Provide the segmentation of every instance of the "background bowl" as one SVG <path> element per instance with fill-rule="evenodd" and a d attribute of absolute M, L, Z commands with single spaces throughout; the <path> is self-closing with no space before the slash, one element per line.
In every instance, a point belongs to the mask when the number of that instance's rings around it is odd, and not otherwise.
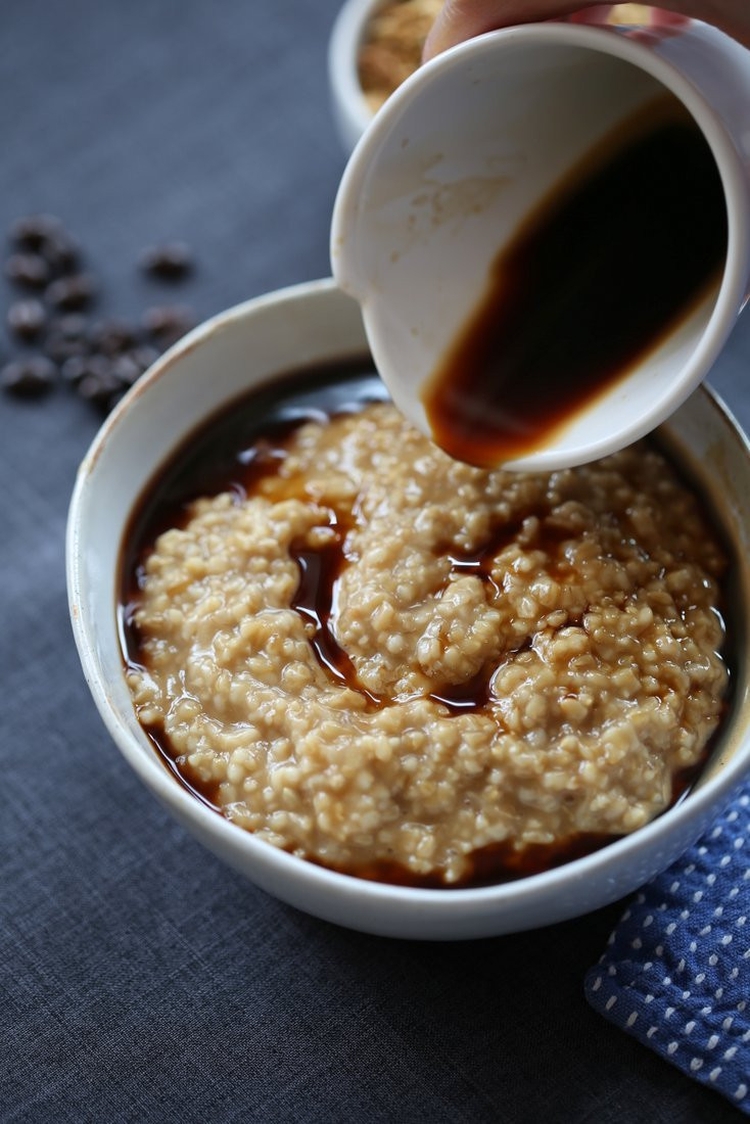
<path fill-rule="evenodd" d="M 125 678 L 117 615 L 117 573 L 124 535 L 137 499 L 170 454 L 202 421 L 241 394 L 297 367 L 366 354 L 366 341 L 358 306 L 327 279 L 268 294 L 223 313 L 191 332 L 153 366 L 107 419 L 80 468 L 70 507 L 67 543 L 67 575 L 71 621 L 85 676 L 100 713 L 114 741 L 142 781 L 180 823 L 215 854 L 260 887 L 288 903 L 326 920 L 379 935 L 438 940 L 489 936 L 541 926 L 593 910 L 627 894 L 666 867 L 702 833 L 750 763 L 750 702 L 747 659 L 750 589 L 750 447 L 734 421 L 715 397 L 702 387 L 659 432 L 707 494 L 736 559 L 731 588 L 731 618 L 737 655 L 733 700 L 709 767 L 690 796 L 643 829 L 593 854 L 545 873 L 494 886 L 450 891 L 409 888 L 371 882 L 329 871 L 276 849 L 213 812 L 178 783 L 163 765 L 137 720 Z"/>
<path fill-rule="evenodd" d="M 377 94 L 374 101 L 363 87 L 360 75 L 360 64 L 374 17 L 389 4 L 391 0 L 345 0 L 334 25 L 329 43 L 328 65 L 330 90 L 335 123 L 345 149 L 351 151 L 373 116 L 378 102 Z M 421 53 L 421 45 L 414 36 L 414 27 L 424 27 L 424 17 L 410 20 L 391 32 L 390 45 L 400 38 L 404 49 L 394 54 L 387 43 L 379 58 L 371 57 L 368 69 L 382 74 L 389 70 L 403 79 L 412 68 L 409 58 L 414 62 L 415 46 Z M 417 5 L 426 13 L 436 12 L 440 5 L 437 0 L 411 0 L 412 5 Z M 379 45 L 376 40 L 374 47 L 377 53 Z"/>

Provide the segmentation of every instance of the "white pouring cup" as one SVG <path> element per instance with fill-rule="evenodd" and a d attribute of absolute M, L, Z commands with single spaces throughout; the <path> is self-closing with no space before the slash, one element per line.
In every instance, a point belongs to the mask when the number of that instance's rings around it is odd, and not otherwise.
<path fill-rule="evenodd" d="M 719 31 L 695 20 L 680 28 L 594 27 L 570 23 L 533 24 L 485 34 L 442 53 L 410 76 L 377 113 L 351 154 L 335 201 L 331 234 L 331 260 L 335 281 L 359 302 L 374 361 L 397 405 L 416 426 L 442 443 L 425 410 L 423 392 L 484 297 L 493 263 L 530 213 L 602 138 L 637 109 L 666 91 L 676 96 L 700 128 L 716 161 L 726 205 L 728 233 L 726 259 L 718 288 L 619 379 L 528 452 L 498 461 L 513 469 L 546 470 L 584 463 L 632 443 L 670 416 L 710 372 L 748 296 L 750 269 L 750 52 Z"/>

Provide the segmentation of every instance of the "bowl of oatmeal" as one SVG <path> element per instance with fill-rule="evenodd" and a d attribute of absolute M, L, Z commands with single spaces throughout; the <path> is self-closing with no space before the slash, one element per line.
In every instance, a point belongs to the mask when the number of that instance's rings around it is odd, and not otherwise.
<path fill-rule="evenodd" d="M 347 0 L 342 6 L 334 24 L 329 45 L 328 62 L 329 86 L 336 125 L 345 149 L 352 149 L 374 115 L 391 94 L 420 64 L 423 44 L 429 30 L 442 5 L 442 0 Z"/>
<path fill-rule="evenodd" d="M 334 922 L 376 934 L 419 939 L 474 938 L 535 927 L 593 910 L 633 890 L 673 861 L 706 827 L 748 765 L 747 635 L 750 456 L 746 439 L 715 395 L 702 387 L 656 434 L 613 456 L 582 468 L 535 474 L 480 469 L 452 460 L 411 427 L 391 403 L 371 364 L 358 306 L 326 279 L 254 299 L 203 324 L 160 359 L 108 418 L 81 466 L 70 508 L 67 557 L 71 619 L 86 679 L 112 739 L 150 792 L 209 850 L 280 900 Z"/>

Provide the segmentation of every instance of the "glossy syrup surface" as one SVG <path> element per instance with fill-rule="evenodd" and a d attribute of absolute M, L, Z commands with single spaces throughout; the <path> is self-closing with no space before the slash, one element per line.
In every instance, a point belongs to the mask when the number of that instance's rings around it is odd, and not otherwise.
<path fill-rule="evenodd" d="M 142 588 L 144 563 L 158 535 L 167 528 L 183 525 L 193 499 L 229 490 L 240 500 L 254 493 L 265 476 L 274 473 L 285 456 L 288 437 L 301 424 L 310 419 L 322 420 L 388 397 L 376 375 L 363 359 L 282 379 L 261 392 L 251 394 L 215 418 L 187 441 L 162 469 L 133 516 L 122 557 L 119 609 L 124 660 L 130 665 L 148 666 L 133 615 Z M 319 550 L 293 543 L 291 552 L 299 568 L 299 581 L 291 605 L 314 628 L 310 642 L 320 664 L 334 681 L 365 694 L 368 708 L 391 705 L 361 688 L 350 658 L 337 642 L 330 624 L 337 582 L 346 564 L 344 545 L 346 522 L 341 523 L 331 541 Z M 451 888 L 490 884 L 519 878 L 558 866 L 613 842 L 616 836 L 586 834 L 517 851 L 511 842 L 493 844 L 470 855 L 467 877 Z M 197 782 L 175 751 L 163 727 L 151 726 L 145 729 L 164 765 L 197 798 L 220 813 L 217 788 Z M 519 527 L 502 524 L 476 552 L 450 555 L 453 572 L 473 575 L 492 584 L 491 562 L 505 543 L 513 539 Z M 453 713 L 484 709 L 489 700 L 489 672 L 482 672 L 469 682 L 431 696 Z M 439 888 L 446 887 L 439 874 L 419 878 L 393 862 L 377 860 L 343 873 L 397 884 Z M 680 798 L 699 772 L 700 766 L 674 779 L 673 800 Z M 554 554 L 555 541 L 544 544 Z"/>

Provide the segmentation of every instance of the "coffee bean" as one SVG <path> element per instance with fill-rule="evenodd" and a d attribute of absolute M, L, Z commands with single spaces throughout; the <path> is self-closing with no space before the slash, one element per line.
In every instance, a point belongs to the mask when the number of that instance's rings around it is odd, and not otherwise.
<path fill-rule="evenodd" d="M 127 321 L 113 317 L 93 325 L 91 332 L 92 349 L 113 357 L 126 351 L 137 343 L 137 329 Z"/>
<path fill-rule="evenodd" d="M 154 364 L 161 354 L 161 350 L 146 344 L 142 344 L 127 353 L 133 361 L 139 366 L 141 373 L 145 371 Z"/>
<path fill-rule="evenodd" d="M 122 392 L 122 384 L 115 376 L 110 369 L 98 373 L 88 372 L 81 378 L 76 387 L 78 395 L 98 406 L 107 406 L 114 395 Z"/>
<path fill-rule="evenodd" d="M 80 273 L 60 278 L 52 283 L 48 288 L 46 294 L 49 303 L 59 310 L 66 311 L 76 311 L 87 307 L 92 303 L 97 291 L 96 283 L 90 274 Z"/>
<path fill-rule="evenodd" d="M 90 372 L 89 367 L 90 357 L 83 355 L 72 355 L 64 360 L 60 367 L 60 372 L 62 377 L 65 382 L 75 386 Z"/>
<path fill-rule="evenodd" d="M 0 372 L 0 384 L 5 391 L 20 397 L 38 397 L 50 391 L 55 384 L 57 372 L 55 365 L 48 359 L 42 356 L 35 356 L 24 359 L 14 360 L 5 365 Z"/>
<path fill-rule="evenodd" d="M 143 369 L 130 354 L 126 353 L 114 359 L 112 366 L 112 373 L 121 384 L 128 387 L 135 383 L 143 372 Z"/>
<path fill-rule="evenodd" d="M 88 338 L 90 331 L 90 324 L 87 317 L 79 313 L 69 313 L 57 317 L 53 324 L 54 333 L 61 338 L 69 340 L 79 340 Z"/>
<path fill-rule="evenodd" d="M 46 324 L 47 314 L 44 305 L 38 300 L 32 299 L 14 302 L 8 310 L 7 317 L 8 327 L 13 334 L 24 340 L 33 340 L 39 336 Z"/>
<path fill-rule="evenodd" d="M 60 233 L 46 239 L 40 247 L 40 253 L 54 274 L 59 276 L 70 273 L 79 267 L 81 260 L 81 252 L 77 243 L 68 234 Z"/>
<path fill-rule="evenodd" d="M 23 249 L 38 250 L 44 242 L 64 233 L 64 227 L 60 219 L 53 215 L 44 214 L 21 217 L 10 227 L 9 236 L 11 243 Z"/>
<path fill-rule="evenodd" d="M 35 253 L 15 253 L 8 258 L 5 265 L 6 276 L 14 285 L 36 289 L 44 288 L 49 282 L 51 275 L 50 267 L 43 257 Z"/>
<path fill-rule="evenodd" d="M 155 306 L 146 310 L 142 322 L 146 332 L 163 347 L 168 346 L 183 336 L 194 325 L 194 319 L 190 310 L 182 306 L 169 306 Z"/>
<path fill-rule="evenodd" d="M 184 242 L 174 242 L 148 248 L 142 252 L 139 259 L 141 267 L 146 273 L 164 280 L 178 280 L 188 275 L 193 269 L 193 257 L 189 247 Z"/>
<path fill-rule="evenodd" d="M 67 338 L 50 335 L 44 343 L 44 351 L 48 358 L 57 364 L 62 364 L 68 359 L 74 357 L 84 357 L 89 355 L 90 351 L 89 345 L 85 338 Z"/>

